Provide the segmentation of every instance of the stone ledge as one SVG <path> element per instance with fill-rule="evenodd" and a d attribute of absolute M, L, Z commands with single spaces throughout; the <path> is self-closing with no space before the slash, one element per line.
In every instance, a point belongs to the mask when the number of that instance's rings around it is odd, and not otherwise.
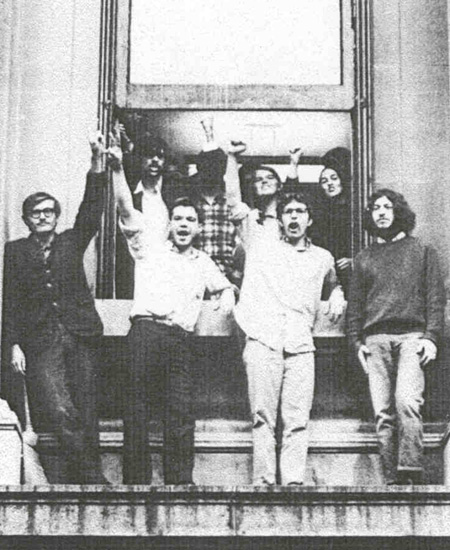
<path fill-rule="evenodd" d="M 0 487 L 0 536 L 43 536 L 148 537 L 170 536 L 225 537 L 396 537 L 403 536 L 450 537 L 450 490 L 439 486 L 366 488 L 362 487 L 299 487 L 194 487 L 114 486 L 108 487 L 55 485 L 46 487 Z"/>
<path fill-rule="evenodd" d="M 348 419 L 344 420 L 311 420 L 309 452 L 313 454 L 321 453 L 377 453 L 377 441 L 373 424 Z M 196 452 L 211 453 L 252 453 L 252 445 L 251 424 L 246 421 L 204 420 L 197 421 L 195 439 Z M 110 451 L 119 450 L 123 447 L 122 421 L 118 420 L 101 422 L 100 444 L 102 449 Z M 425 425 L 424 443 L 427 450 L 435 450 L 440 448 L 442 443 L 442 434 L 445 428 L 443 423 Z M 162 436 L 155 423 L 151 423 L 149 434 L 149 444 L 153 451 L 160 452 L 162 448 Z M 50 433 L 40 434 L 40 448 L 52 448 L 58 445 L 54 436 Z"/>

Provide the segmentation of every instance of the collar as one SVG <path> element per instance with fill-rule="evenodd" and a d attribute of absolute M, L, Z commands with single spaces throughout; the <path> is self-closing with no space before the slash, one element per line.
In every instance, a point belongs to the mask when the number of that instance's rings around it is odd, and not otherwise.
<path fill-rule="evenodd" d="M 226 197 L 224 193 L 220 192 L 218 192 L 214 197 L 212 202 L 214 203 L 218 203 L 223 204 L 226 202 Z M 209 202 L 201 192 L 199 194 L 199 201 L 204 202 L 202 203 L 210 204 Z"/>
<path fill-rule="evenodd" d="M 312 242 L 310 238 L 306 237 L 304 246 L 300 248 L 298 248 L 292 247 L 298 252 L 303 252 L 307 250 L 311 247 Z M 285 242 L 291 246 L 292 246 L 289 242 L 287 238 L 283 236 L 282 239 Z"/>
<path fill-rule="evenodd" d="M 149 189 L 144 188 L 142 181 L 143 180 L 139 181 L 133 193 L 135 195 L 140 193 L 147 194 L 161 194 L 162 184 L 162 177 L 161 175 L 157 182 L 153 188 Z"/>
<path fill-rule="evenodd" d="M 183 255 L 189 259 L 197 259 L 199 256 L 199 250 L 193 247 L 191 247 L 188 255 Z M 181 253 L 178 248 L 177 248 L 173 242 L 170 242 L 169 246 L 169 250 L 177 254 L 181 255 Z"/>
<path fill-rule="evenodd" d="M 53 232 L 48 241 L 44 244 L 42 244 L 40 240 L 33 234 L 30 235 L 31 240 L 43 251 L 47 251 L 51 250 L 51 248 L 54 242 L 56 233 L 54 232 Z"/>
<path fill-rule="evenodd" d="M 405 232 L 401 231 L 392 239 L 388 241 L 381 238 L 382 237 L 377 237 L 377 241 L 376 242 L 380 244 L 382 243 L 399 241 L 400 240 L 406 237 L 406 236 Z"/>

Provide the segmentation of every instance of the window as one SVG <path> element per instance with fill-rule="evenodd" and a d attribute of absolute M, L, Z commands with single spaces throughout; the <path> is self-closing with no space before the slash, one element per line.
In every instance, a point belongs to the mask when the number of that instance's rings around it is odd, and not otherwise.
<path fill-rule="evenodd" d="M 123 6 L 119 8 L 120 23 L 118 27 L 117 88 L 116 102 L 122 107 L 145 109 L 175 108 L 180 109 L 315 109 L 319 110 L 340 109 L 351 109 L 354 101 L 353 38 L 350 0 L 259 0 L 257 10 L 254 2 L 234 0 L 225 3 L 217 0 L 207 2 L 175 0 L 165 1 L 134 0 L 128 10 Z"/>
<path fill-rule="evenodd" d="M 306 150 L 299 176 L 304 183 L 314 187 L 324 153 L 336 147 L 345 147 L 352 153 L 352 175 L 350 193 L 352 229 L 351 242 L 353 254 L 362 246 L 361 213 L 369 187 L 370 173 L 370 81 L 369 0 L 282 0 L 278 1 L 260 0 L 257 14 L 254 2 L 209 0 L 206 7 L 196 0 L 135 0 L 131 1 L 105 0 L 99 110 L 104 132 L 109 128 L 116 108 L 137 140 L 140 133 L 149 129 L 166 139 L 179 162 L 192 165 L 202 145 L 202 132 L 199 122 L 206 113 L 214 114 L 216 135 L 221 143 L 238 136 L 249 144 L 248 156 L 276 166 L 282 172 L 288 161 L 287 151 L 297 144 Z M 319 342 L 318 372 L 323 379 L 319 385 L 326 398 L 319 400 L 325 407 L 315 413 L 319 416 L 360 416 L 362 392 L 351 388 L 355 374 L 346 360 L 345 341 L 330 337 Z M 114 209 L 110 200 L 102 242 L 98 293 L 105 298 L 115 298 L 115 230 Z"/>

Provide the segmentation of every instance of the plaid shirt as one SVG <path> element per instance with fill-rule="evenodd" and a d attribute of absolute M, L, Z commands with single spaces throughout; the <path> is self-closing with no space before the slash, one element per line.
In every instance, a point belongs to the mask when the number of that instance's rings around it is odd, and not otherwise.
<path fill-rule="evenodd" d="M 217 194 L 211 205 L 203 196 L 198 197 L 197 204 L 202 213 L 203 221 L 202 227 L 199 235 L 197 247 L 209 255 L 224 274 L 228 276 L 233 271 L 233 255 L 235 248 L 235 238 L 236 234 L 235 227 L 230 218 L 230 209 L 223 194 Z"/>

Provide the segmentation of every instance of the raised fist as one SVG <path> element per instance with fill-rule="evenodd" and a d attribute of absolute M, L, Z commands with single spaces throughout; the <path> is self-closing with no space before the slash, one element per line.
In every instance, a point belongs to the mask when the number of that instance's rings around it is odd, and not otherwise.
<path fill-rule="evenodd" d="M 236 141 L 232 140 L 228 148 L 228 153 L 233 155 L 237 155 L 241 154 L 245 151 L 247 147 L 245 143 L 241 141 Z"/>
<path fill-rule="evenodd" d="M 293 164 L 298 165 L 299 163 L 300 158 L 303 154 L 302 148 L 298 147 L 289 151 L 290 157 L 290 162 Z"/>
<path fill-rule="evenodd" d="M 99 158 L 105 153 L 105 141 L 104 137 L 100 131 L 97 131 L 89 136 L 89 141 L 92 153 L 93 156 Z"/>

